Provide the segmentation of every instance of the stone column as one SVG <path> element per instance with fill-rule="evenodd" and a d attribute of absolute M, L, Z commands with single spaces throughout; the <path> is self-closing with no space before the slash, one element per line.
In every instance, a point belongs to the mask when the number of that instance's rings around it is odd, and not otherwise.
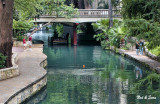
<path fill-rule="evenodd" d="M 77 43 L 77 31 L 76 30 L 77 26 L 74 22 L 73 27 L 73 45 L 75 45 L 76 47 Z"/>

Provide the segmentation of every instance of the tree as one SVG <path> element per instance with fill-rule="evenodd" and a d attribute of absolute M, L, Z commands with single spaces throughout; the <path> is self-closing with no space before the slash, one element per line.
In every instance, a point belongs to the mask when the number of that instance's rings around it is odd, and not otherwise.
<path fill-rule="evenodd" d="M 22 16 L 26 16 L 23 18 L 27 19 L 28 19 L 32 18 L 41 14 L 45 7 L 45 5 L 43 5 L 46 0 L 14 0 L 14 11 L 15 15 L 18 15 L 18 19 L 20 19 L 24 17 Z M 19 14 L 23 14 L 22 13 L 26 15 L 21 16 L 23 15 L 19 15 Z"/>
<path fill-rule="evenodd" d="M 0 53 L 1 53 L 5 56 L 7 56 L 7 58 L 5 62 L 5 66 L 8 67 L 12 66 L 11 60 L 12 54 L 12 48 L 13 44 L 12 37 L 12 31 L 13 15 L 13 4 L 14 0 L 0 0 Z"/>
<path fill-rule="evenodd" d="M 8 67 L 12 66 L 11 60 L 12 52 L 13 41 L 12 40 L 12 32 L 13 16 L 13 12 L 14 14 L 14 19 L 18 21 L 18 20 L 22 21 L 23 20 L 27 20 L 31 19 L 36 16 L 41 14 L 41 13 L 45 11 L 47 13 L 52 11 L 56 9 L 57 8 L 57 4 L 55 4 L 55 2 L 59 3 L 58 8 L 65 11 L 66 10 L 68 14 L 62 13 L 65 17 L 69 17 L 73 15 L 72 14 L 76 15 L 75 12 L 76 10 L 73 9 L 73 5 L 69 6 L 64 5 L 65 0 L 55 0 L 53 3 L 53 0 L 14 0 L 0 0 L 0 53 L 1 53 L 5 56 L 7 56 L 7 58 L 5 62 L 5 66 Z M 26 14 L 25 15 L 25 18 L 23 18 L 24 14 L 23 16 L 18 15 L 22 13 Z M 54 19 L 48 23 L 43 26 L 45 26 L 49 24 L 54 21 Z M 36 30 L 32 32 L 32 34 L 37 31 L 38 30 Z M 13 8 L 13 4 L 15 3 L 15 5 Z M 22 24 L 24 24 L 23 22 Z M 14 12 L 13 11 L 14 9 Z"/>
<path fill-rule="evenodd" d="M 74 16 L 77 16 L 78 14 L 77 10 L 78 11 L 76 8 L 75 9 L 73 4 L 71 4 L 69 6 L 65 4 L 65 1 L 67 0 L 53 0 L 55 1 L 51 0 L 46 0 L 43 5 L 45 8 L 44 9 L 44 13 L 50 14 L 50 15 L 54 12 L 52 11 L 56 11 L 56 13 L 57 17 L 61 16 L 60 17 L 70 18 Z M 42 27 L 39 28 L 34 30 L 30 35 L 34 34 L 35 32 L 41 29 L 41 28 L 46 26 L 53 22 L 55 22 L 53 21 L 57 18 L 56 17 L 50 21 L 42 26 Z"/>
<path fill-rule="evenodd" d="M 101 20 L 96 23 L 91 24 L 93 25 L 93 26 L 96 31 L 101 31 L 101 32 L 95 35 L 94 34 L 94 39 L 95 37 L 97 41 L 101 41 L 101 44 L 103 48 L 107 48 L 104 46 L 108 46 L 110 45 L 114 46 L 118 48 L 120 47 L 120 40 L 125 37 L 125 33 L 126 29 L 123 25 L 125 24 L 121 23 L 118 19 L 114 19 L 113 21 L 113 25 L 112 28 L 109 28 L 109 23 L 110 23 L 109 19 L 103 19 Z"/>
<path fill-rule="evenodd" d="M 14 8 L 13 21 L 14 37 L 18 34 L 18 36 L 20 32 L 22 36 L 23 34 L 27 33 L 26 32 L 35 26 L 33 22 L 32 23 L 33 18 L 36 18 L 40 16 L 38 15 L 41 15 L 45 8 L 45 5 L 43 5 L 45 1 L 43 0 L 26 0 L 28 1 L 24 0 L 15 0 L 14 3 Z"/>
<path fill-rule="evenodd" d="M 160 17 L 160 1 L 158 0 L 133 0 L 131 1 L 127 0 L 123 0 L 122 2 L 123 4 L 122 13 L 124 20 L 125 18 L 125 23 L 126 27 L 128 27 L 127 33 L 128 35 L 136 37 L 140 39 L 144 39 L 144 40 L 148 41 L 148 43 L 147 48 L 152 49 L 157 47 L 160 46 Z"/>
<path fill-rule="evenodd" d="M 113 21 L 112 12 L 112 4 L 111 0 L 108 0 L 109 10 L 109 22 L 110 20 L 109 25 L 110 29 L 113 25 Z"/>
<path fill-rule="evenodd" d="M 133 19 L 137 18 L 135 19 L 142 18 L 147 20 L 151 20 L 155 21 L 160 22 L 160 0 L 131 0 L 133 1 L 129 0 L 123 0 L 122 3 L 123 3 L 122 12 L 123 18 L 127 19 L 126 18 L 132 19 L 135 18 Z"/>

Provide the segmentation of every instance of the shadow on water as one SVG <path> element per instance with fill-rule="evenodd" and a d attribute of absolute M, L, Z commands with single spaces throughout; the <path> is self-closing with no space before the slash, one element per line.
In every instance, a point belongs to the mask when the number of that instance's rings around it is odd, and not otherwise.
<path fill-rule="evenodd" d="M 144 90 L 135 93 L 131 93 L 133 87 L 135 83 L 144 78 L 148 75 L 149 69 L 140 64 L 135 61 L 128 59 L 109 51 L 102 50 L 100 46 L 90 45 L 69 46 L 63 45 L 55 45 L 53 46 L 45 45 L 43 50 L 47 57 L 48 64 L 47 69 L 48 74 L 47 75 L 47 89 L 43 90 L 38 94 L 30 99 L 29 102 L 25 102 L 25 104 L 31 104 L 30 102 L 34 101 L 34 99 L 39 99 L 38 95 L 41 96 L 45 92 L 46 97 L 39 97 L 44 99 L 32 103 L 39 104 L 158 104 L 160 103 L 157 96 L 152 95 L 152 93 L 149 94 Z M 154 100 L 153 97 L 157 97 Z M 151 98 L 152 97 L 152 99 L 148 99 Z"/>

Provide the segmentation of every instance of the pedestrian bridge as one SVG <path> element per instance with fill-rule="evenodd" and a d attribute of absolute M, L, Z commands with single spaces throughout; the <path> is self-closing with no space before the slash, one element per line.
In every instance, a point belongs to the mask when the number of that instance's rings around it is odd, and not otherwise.
<path fill-rule="evenodd" d="M 99 20 L 109 18 L 109 9 L 78 9 L 79 15 L 77 16 L 75 16 L 69 19 L 67 18 L 65 18 L 61 16 L 57 16 L 57 13 L 55 12 L 52 13 L 52 15 L 45 14 L 40 16 L 39 18 L 34 20 L 35 23 L 46 23 L 52 21 L 52 22 L 72 23 L 76 23 L 78 21 L 79 23 L 92 22 L 97 22 Z M 113 19 L 121 19 L 120 11 L 116 10 L 112 10 L 112 15 Z M 56 19 L 53 21 L 53 20 L 55 17 Z"/>

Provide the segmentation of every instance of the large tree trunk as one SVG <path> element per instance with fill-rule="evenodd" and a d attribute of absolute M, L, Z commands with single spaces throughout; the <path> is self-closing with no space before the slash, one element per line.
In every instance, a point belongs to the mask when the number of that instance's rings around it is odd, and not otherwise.
<path fill-rule="evenodd" d="M 109 10 L 109 27 L 111 28 L 113 26 L 113 22 L 112 11 L 112 0 L 108 0 Z"/>
<path fill-rule="evenodd" d="M 85 8 L 86 9 L 91 9 L 91 6 L 88 0 L 84 0 Z"/>
<path fill-rule="evenodd" d="M 7 57 L 5 65 L 7 67 L 11 67 L 12 65 L 11 59 L 12 57 L 12 48 L 13 44 L 12 37 L 13 31 L 12 31 L 13 15 L 13 6 L 14 0 L 0 0 L 0 51 L 3 55 L 7 56 Z M 4 1 L 3 3 L 1 2 Z"/>

